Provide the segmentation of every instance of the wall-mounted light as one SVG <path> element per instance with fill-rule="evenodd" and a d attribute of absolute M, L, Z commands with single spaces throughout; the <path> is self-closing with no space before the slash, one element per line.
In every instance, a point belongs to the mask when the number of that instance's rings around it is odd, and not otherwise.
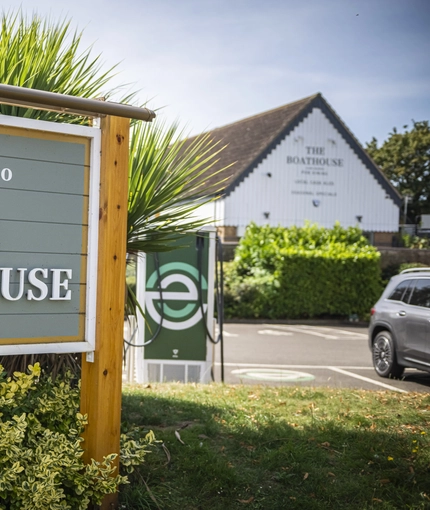
<path fill-rule="evenodd" d="M 271 178 L 272 177 L 272 173 L 269 172 L 265 175 L 267 175 L 267 177 Z"/>
<path fill-rule="evenodd" d="M 356 218 L 359 224 L 360 223 L 362 222 L 362 217 L 361 215 L 357 215 Z"/>
<path fill-rule="evenodd" d="M 336 145 L 336 141 L 334 139 L 330 139 L 329 137 L 328 142 L 330 142 L 332 145 Z"/>
<path fill-rule="evenodd" d="M 265 219 L 269 219 L 270 216 L 270 212 L 264 212 L 263 214 L 265 218 Z"/>

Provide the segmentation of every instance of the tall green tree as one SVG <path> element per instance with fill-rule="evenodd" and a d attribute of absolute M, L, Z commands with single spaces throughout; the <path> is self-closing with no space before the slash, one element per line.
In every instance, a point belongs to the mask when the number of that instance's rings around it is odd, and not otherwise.
<path fill-rule="evenodd" d="M 403 132 L 398 132 L 395 127 L 387 139 L 380 147 L 375 137 L 366 145 L 366 149 L 369 154 L 381 168 L 391 182 L 402 195 L 410 197 L 408 204 L 408 213 L 409 221 L 414 221 L 419 215 L 430 212 L 430 127 L 428 121 L 413 121 L 410 130 L 406 124 Z"/>

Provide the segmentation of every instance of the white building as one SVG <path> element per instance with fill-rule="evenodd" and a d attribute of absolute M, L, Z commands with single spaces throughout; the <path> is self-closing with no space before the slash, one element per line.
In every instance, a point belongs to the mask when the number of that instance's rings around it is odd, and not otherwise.
<path fill-rule="evenodd" d="M 218 163 L 209 170 L 208 183 L 218 181 L 221 175 L 229 177 L 223 194 L 215 203 L 202 207 L 202 216 L 213 216 L 223 238 L 232 241 L 242 236 L 247 225 L 252 221 L 261 225 L 302 226 L 307 221 L 331 228 L 337 220 L 344 227 L 359 225 L 377 245 L 391 245 L 394 234 L 398 232 L 401 197 L 338 116 L 321 95 L 321 93 L 211 131 L 213 139 L 227 145 L 220 155 Z M 212 173 L 233 162 L 235 164 L 216 176 Z"/>

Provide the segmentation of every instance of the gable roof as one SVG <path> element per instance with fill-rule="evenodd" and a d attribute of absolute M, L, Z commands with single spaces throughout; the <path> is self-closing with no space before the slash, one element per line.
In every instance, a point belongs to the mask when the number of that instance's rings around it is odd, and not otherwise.
<path fill-rule="evenodd" d="M 339 117 L 319 93 L 314 95 L 277 108 L 210 131 L 210 134 L 214 141 L 221 141 L 220 145 L 227 145 L 219 154 L 219 160 L 208 171 L 208 176 L 204 186 L 212 187 L 222 179 L 226 179 L 226 185 L 222 196 L 228 196 L 256 167 L 290 132 L 316 108 L 321 110 L 386 192 L 389 197 L 400 207 L 402 202 L 401 196 L 388 180 L 376 164 L 365 151 Z M 231 163 L 235 164 L 215 175 L 214 174 Z M 191 142 L 194 138 L 187 140 Z"/>

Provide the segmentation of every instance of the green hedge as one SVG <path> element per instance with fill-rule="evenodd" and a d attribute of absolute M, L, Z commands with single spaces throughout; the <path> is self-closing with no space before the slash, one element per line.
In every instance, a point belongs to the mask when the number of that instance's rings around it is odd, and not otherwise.
<path fill-rule="evenodd" d="M 227 317 L 253 318 L 291 319 L 325 316 L 349 316 L 355 314 L 361 317 L 366 316 L 382 291 L 379 258 L 379 252 L 369 244 L 357 228 L 344 229 L 338 225 L 331 229 L 323 229 L 314 225 L 307 225 L 302 228 L 258 227 L 252 223 L 237 248 L 235 260 L 226 275 L 225 309 Z"/>

